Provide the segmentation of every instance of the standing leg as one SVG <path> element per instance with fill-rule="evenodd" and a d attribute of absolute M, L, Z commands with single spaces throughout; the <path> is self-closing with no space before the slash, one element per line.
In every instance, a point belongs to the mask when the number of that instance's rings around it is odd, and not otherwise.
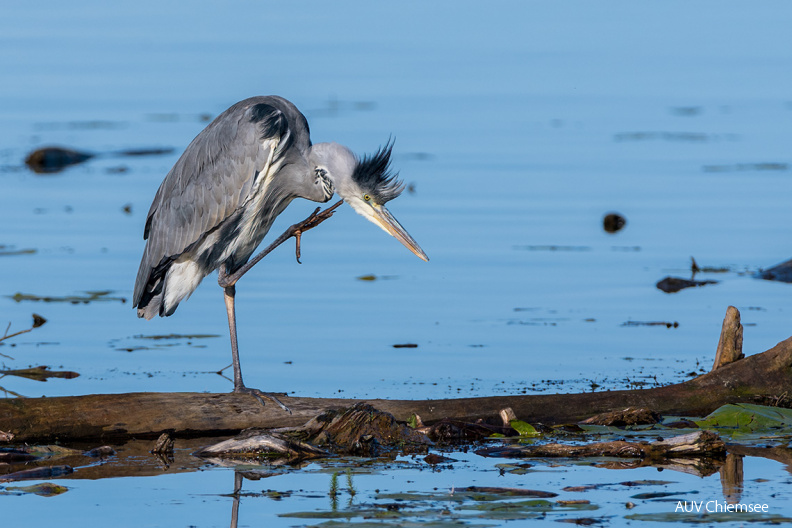
<path fill-rule="evenodd" d="M 224 287 L 224 296 L 227 313 L 232 352 L 232 357 L 234 380 L 234 392 L 241 392 L 245 387 L 242 379 L 238 348 L 235 312 L 235 285 Z"/>
<path fill-rule="evenodd" d="M 241 366 L 239 357 L 236 324 L 235 309 L 235 284 L 227 284 L 228 276 L 226 272 L 225 263 L 220 268 L 218 282 L 223 286 L 224 292 L 224 297 L 227 313 L 232 352 L 232 361 L 234 373 L 234 393 L 245 393 L 253 395 L 263 406 L 265 404 L 262 398 L 265 397 L 271 400 L 283 409 L 291 414 L 290 409 L 283 404 L 274 394 L 264 392 L 257 389 L 246 388 L 242 379 Z"/>

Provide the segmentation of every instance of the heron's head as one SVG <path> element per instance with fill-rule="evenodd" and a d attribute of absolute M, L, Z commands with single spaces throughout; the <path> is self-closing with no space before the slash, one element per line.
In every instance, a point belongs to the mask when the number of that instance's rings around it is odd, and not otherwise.
<path fill-rule="evenodd" d="M 392 144 L 387 144 L 371 156 L 365 156 L 361 159 L 357 157 L 347 148 L 336 143 L 319 143 L 311 147 L 310 156 L 311 166 L 317 173 L 329 177 L 334 185 L 336 193 L 358 213 L 396 238 L 422 260 L 428 261 L 428 257 L 416 242 L 390 213 L 385 206 L 386 203 L 400 195 L 405 186 L 389 170 Z"/>

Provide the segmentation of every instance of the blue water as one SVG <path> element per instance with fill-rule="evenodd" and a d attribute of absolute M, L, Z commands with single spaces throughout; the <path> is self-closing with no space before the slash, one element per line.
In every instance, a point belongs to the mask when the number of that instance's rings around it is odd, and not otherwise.
<path fill-rule="evenodd" d="M 0 245 L 13 250 L 34 249 L 36 253 L 0 257 L 0 295 L 68 296 L 104 289 L 129 302 L 37 303 L 0 298 L 0 324 L 11 324 L 11 332 L 29 327 L 31 312 L 47 317 L 49 323 L 0 347 L 6 369 L 37 365 L 78 372 L 79 378 L 38 381 L 4 377 L 0 386 L 28 397 L 139 391 L 229 391 L 231 382 L 213 373 L 231 363 L 222 295 L 212 276 L 169 318 L 148 322 L 137 319 L 129 301 L 142 249 L 145 215 L 160 181 L 206 120 L 251 95 L 280 94 L 293 101 L 308 117 L 314 141 L 338 141 L 363 155 L 395 137 L 394 166 L 415 192 L 406 192 L 389 207 L 432 259 L 426 264 L 347 208 L 304 238 L 302 265 L 296 265 L 290 244 L 273 253 L 237 286 L 242 365 L 248 385 L 309 396 L 421 398 L 589 390 L 592 382 L 618 389 L 637 379 L 669 384 L 710 365 L 727 305 L 742 311 L 746 353 L 762 352 L 790 335 L 789 285 L 755 280 L 750 272 L 788 260 L 792 221 L 789 141 L 792 136 L 792 11 L 786 3 L 739 4 L 668 2 L 658 5 L 617 2 L 523 3 L 274 4 L 144 3 L 42 3 L 6 6 L 0 21 Z M 34 175 L 23 166 L 24 157 L 35 148 L 52 144 L 96 152 L 172 146 L 173 154 L 137 158 L 104 156 L 54 175 Z M 666 275 L 688 277 L 691 255 L 701 266 L 730 267 L 731 272 L 698 276 L 722 282 L 667 295 L 654 287 Z M 273 235 L 306 216 L 316 204 L 296 201 L 272 228 Z M 603 232 L 602 217 L 613 210 L 627 217 L 627 226 L 616 235 Z M 678 321 L 678 328 L 621 326 L 628 321 Z M 139 336 L 211 334 L 219 337 L 152 341 Z"/>

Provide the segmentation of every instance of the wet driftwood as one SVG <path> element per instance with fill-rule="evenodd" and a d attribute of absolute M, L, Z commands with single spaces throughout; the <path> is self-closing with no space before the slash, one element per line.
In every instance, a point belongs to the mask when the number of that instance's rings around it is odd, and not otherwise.
<path fill-rule="evenodd" d="M 351 408 L 340 411 L 326 411 L 300 427 L 282 429 L 273 431 L 254 429 L 244 431 L 238 436 L 204 448 L 193 454 L 206 458 L 248 458 L 291 461 L 333 455 L 348 455 L 370 457 L 377 457 L 385 450 L 396 448 L 404 450 L 413 446 L 426 448 L 431 443 L 425 435 L 398 422 L 390 413 L 382 412 L 365 403 L 358 403 Z"/>
<path fill-rule="evenodd" d="M 300 459 L 330 456 L 331 453 L 308 443 L 293 439 L 282 433 L 272 433 L 262 430 L 249 430 L 235 437 L 201 449 L 193 454 L 196 456 L 209 459 L 216 458 L 259 459 Z"/>
<path fill-rule="evenodd" d="M 574 458 L 585 457 L 619 457 L 653 459 L 675 459 L 687 457 L 725 456 L 726 446 L 716 433 L 708 431 L 700 431 L 653 442 L 633 442 L 621 440 L 574 445 L 556 443 L 532 445 L 508 445 L 484 448 L 476 451 L 480 456 L 513 458 L 558 457 Z"/>
<path fill-rule="evenodd" d="M 510 406 L 522 420 L 530 423 L 557 424 L 574 423 L 595 415 L 632 407 L 649 409 L 663 415 L 703 416 L 728 403 L 763 403 L 776 400 L 792 388 L 792 337 L 767 351 L 725 364 L 710 372 L 682 383 L 649 389 L 550 395 L 503 396 L 438 400 L 361 400 L 326 398 L 283 397 L 282 401 L 293 411 L 289 415 L 275 405 L 262 406 L 253 396 L 238 394 L 173 393 L 136 393 L 29 399 L 25 398 L 0 400 L 0 430 L 15 435 L 15 441 L 95 439 L 154 438 L 167 431 L 178 437 L 186 437 L 235 434 L 250 427 L 271 428 L 299 426 L 329 409 L 347 408 L 364 401 L 404 422 L 419 415 L 426 426 L 447 418 L 470 424 L 478 421 L 500 423 L 499 411 Z"/>
<path fill-rule="evenodd" d="M 743 340 L 743 327 L 741 324 L 739 311 L 733 306 L 729 306 L 722 326 L 721 334 L 717 348 L 716 355 L 712 370 L 716 369 L 743 358 L 742 348 Z"/>

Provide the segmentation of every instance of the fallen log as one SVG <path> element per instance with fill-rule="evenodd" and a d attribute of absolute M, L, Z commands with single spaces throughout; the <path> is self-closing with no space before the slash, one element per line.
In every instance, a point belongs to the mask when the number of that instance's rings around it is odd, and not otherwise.
<path fill-rule="evenodd" d="M 359 402 L 366 402 L 378 409 L 392 414 L 400 421 L 406 421 L 418 414 L 427 426 L 447 417 L 465 422 L 487 421 L 500 424 L 500 411 L 510 406 L 523 421 L 548 425 L 578 422 L 594 415 L 632 407 L 647 408 L 664 415 L 703 416 L 728 403 L 764 403 L 777 400 L 792 388 L 792 337 L 767 351 L 725 364 L 710 372 L 685 382 L 656 388 L 571 394 L 503 396 L 435 400 L 402 400 L 283 397 L 283 401 L 293 412 L 289 415 L 275 405 L 262 406 L 254 397 L 242 394 L 170 393 L 127 393 L 48 398 L 21 398 L 0 400 L 0 430 L 13 434 L 17 442 L 88 439 L 156 438 L 165 431 L 179 437 L 232 435 L 250 427 L 265 428 L 292 427 L 301 425 L 328 409 L 348 408 Z"/>

